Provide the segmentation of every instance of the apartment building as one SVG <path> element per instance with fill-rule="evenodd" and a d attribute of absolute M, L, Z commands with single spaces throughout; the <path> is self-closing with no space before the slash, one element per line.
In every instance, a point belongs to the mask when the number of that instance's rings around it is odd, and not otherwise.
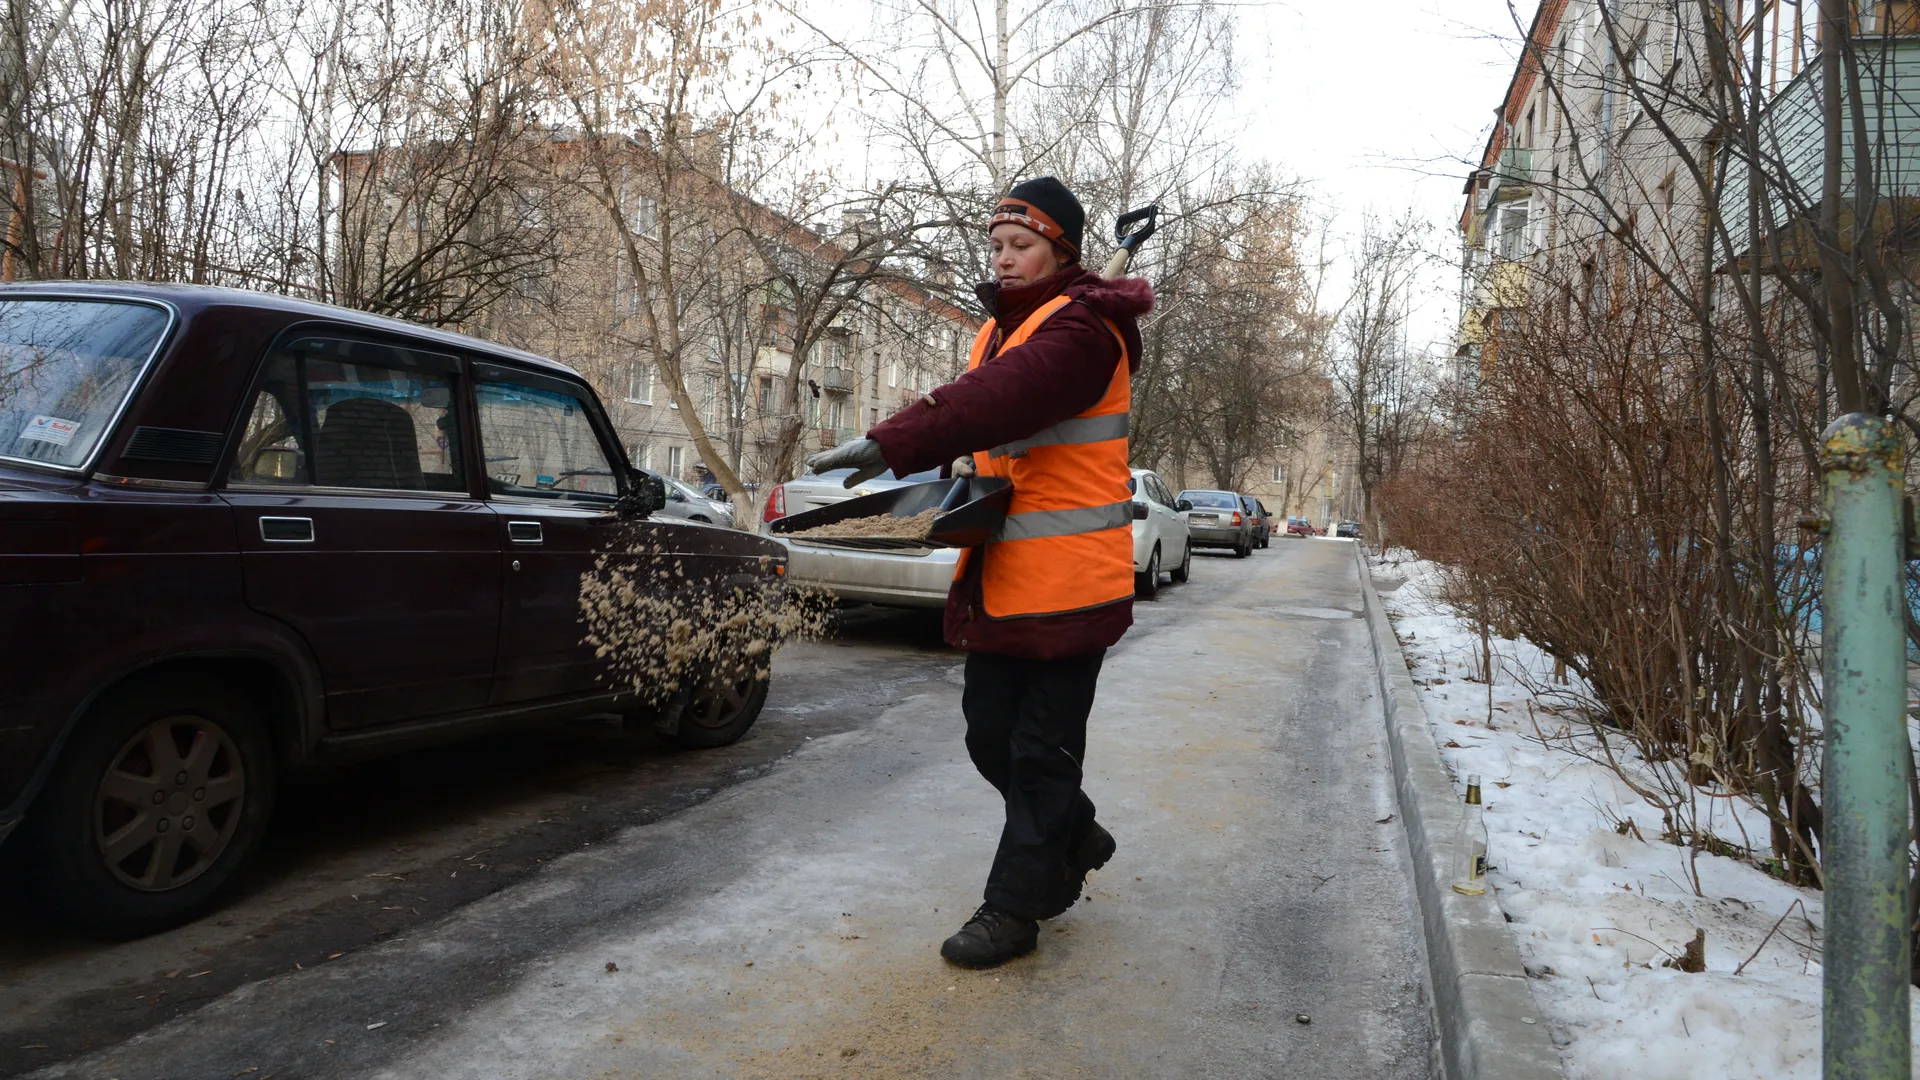
<path fill-rule="evenodd" d="M 1546 0 L 1538 6 L 1477 168 L 1467 177 L 1460 220 L 1460 299 L 1454 375 L 1466 387 L 1498 366 L 1502 342 L 1549 305 L 1603 310 L 1629 262 L 1678 290 L 1704 296 L 1707 277 L 1762 268 L 1762 293 L 1771 297 L 1781 280 L 1817 270 L 1809 230 L 1821 200 L 1823 153 L 1819 56 L 1824 46 L 1815 3 L 1753 0 L 1719 6 L 1719 23 L 1701 22 L 1703 7 L 1648 0 Z M 1899 251 L 1898 234 L 1920 217 L 1920 7 L 1912 0 L 1864 0 L 1857 4 L 1847 51 L 1858 78 L 1877 196 L 1868 227 Z M 1855 199 L 1853 124 L 1843 134 L 1847 199 Z"/>
<path fill-rule="evenodd" d="M 473 231 L 489 229 L 493 263 L 507 262 L 498 287 L 447 325 L 562 361 L 580 371 L 598 391 L 633 464 L 694 484 L 712 480 L 712 463 L 701 458 L 689 412 L 713 449 L 748 484 L 784 480 L 779 442 L 799 412 L 799 457 L 853 437 L 964 370 L 966 350 L 982 321 L 921 284 L 853 262 L 852 219 L 842 221 L 837 234 L 788 219 L 700 175 L 670 178 L 672 204 L 663 210 L 659 161 L 643 139 L 623 148 L 618 198 L 644 273 L 635 275 L 631 254 L 585 166 L 590 148 L 566 132 L 554 132 L 519 156 L 520 168 Z M 335 162 L 335 188 L 342 193 L 340 260 L 361 259 L 374 243 L 387 263 L 420 262 L 427 232 L 415 223 L 433 213 L 390 152 L 339 155 Z M 826 279 L 829 270 L 848 285 L 810 297 L 817 325 L 801 328 L 792 283 Z M 678 398 L 661 363 L 676 361 L 687 397 Z M 767 267 L 770 250 L 783 261 L 784 276 Z M 805 363 L 794 363 L 800 338 L 809 339 Z"/>

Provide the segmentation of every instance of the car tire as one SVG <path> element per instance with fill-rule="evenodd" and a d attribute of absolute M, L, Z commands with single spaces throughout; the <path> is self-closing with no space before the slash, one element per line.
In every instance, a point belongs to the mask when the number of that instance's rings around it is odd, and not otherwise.
<path fill-rule="evenodd" d="M 1151 600 L 1155 598 L 1158 592 L 1161 563 L 1161 550 L 1157 543 L 1150 555 L 1147 570 L 1136 575 L 1136 599 Z"/>
<path fill-rule="evenodd" d="M 1237 558 L 1246 558 L 1250 556 L 1251 552 L 1251 540 L 1243 540 L 1236 545 L 1234 549 L 1234 556 Z"/>
<path fill-rule="evenodd" d="M 1181 563 L 1171 571 L 1171 580 L 1176 583 L 1187 583 L 1190 579 L 1190 575 L 1192 559 L 1192 544 L 1187 544 Z"/>
<path fill-rule="evenodd" d="M 764 706 L 769 692 L 769 673 L 763 669 L 728 682 L 717 682 L 693 692 L 680 713 L 675 731 L 667 739 L 679 746 L 692 749 L 711 749 L 726 746 L 738 741 L 753 725 Z"/>
<path fill-rule="evenodd" d="M 139 680 L 110 692 L 81 719 L 28 818 L 28 845 L 38 868 L 33 884 L 37 899 L 51 914 L 67 922 L 121 936 L 141 936 L 183 923 L 206 911 L 232 882 L 262 839 L 272 809 L 278 772 L 270 739 L 255 704 L 215 679 L 180 673 Z"/>

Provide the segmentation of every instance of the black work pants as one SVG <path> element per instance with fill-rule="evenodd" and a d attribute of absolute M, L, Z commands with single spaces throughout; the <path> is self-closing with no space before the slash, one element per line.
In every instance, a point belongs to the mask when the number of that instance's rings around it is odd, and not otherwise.
<path fill-rule="evenodd" d="M 1105 650 L 1085 655 L 1053 660 L 1034 660 L 978 653 L 968 655 L 962 707 L 967 721 L 966 744 L 977 769 L 1004 796 L 1006 820 L 985 891 L 986 902 L 1025 918 L 1042 919 L 1059 915 L 1077 899 L 1084 874 L 1071 858 L 1092 827 L 1096 808 L 1081 788 L 1087 723 Z"/>

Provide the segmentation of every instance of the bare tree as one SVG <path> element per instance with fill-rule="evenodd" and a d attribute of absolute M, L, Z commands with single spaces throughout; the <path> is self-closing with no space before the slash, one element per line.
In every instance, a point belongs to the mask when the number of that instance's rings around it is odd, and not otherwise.
<path fill-rule="evenodd" d="M 1365 215 L 1352 260 L 1352 288 L 1337 317 L 1339 343 L 1332 367 L 1340 435 L 1348 441 L 1361 494 L 1361 514 L 1373 526 L 1373 489 L 1404 456 L 1412 436 L 1428 414 L 1431 385 L 1424 377 L 1429 366 L 1415 352 L 1409 337 L 1409 320 L 1421 265 L 1425 260 L 1426 224 L 1411 210 L 1385 222 L 1371 212 Z"/>

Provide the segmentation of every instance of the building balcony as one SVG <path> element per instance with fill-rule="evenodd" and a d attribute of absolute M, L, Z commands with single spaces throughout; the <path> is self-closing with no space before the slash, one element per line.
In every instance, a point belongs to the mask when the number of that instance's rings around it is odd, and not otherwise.
<path fill-rule="evenodd" d="M 1484 280 L 1488 307 L 1505 309 L 1524 307 L 1527 303 L 1530 277 L 1528 265 L 1523 261 L 1500 260 L 1495 262 L 1489 269 Z"/>
<path fill-rule="evenodd" d="M 1488 179 L 1485 194 L 1488 205 L 1525 198 L 1531 195 L 1534 184 L 1533 160 L 1534 154 L 1531 148 L 1507 146 L 1501 152 Z"/>
<path fill-rule="evenodd" d="M 841 445 L 859 436 L 853 428 L 827 426 L 814 429 L 812 437 L 816 445 L 823 450 Z"/>
<path fill-rule="evenodd" d="M 1817 60 L 1811 60 L 1766 106 L 1760 118 L 1758 170 L 1769 193 L 1760 218 L 1764 233 L 1771 215 L 1783 265 L 1772 269 L 1791 271 L 1809 269 L 1818 262 L 1810 221 L 1790 219 L 1793 205 L 1816 208 L 1822 196 L 1824 155 L 1821 70 Z M 1906 214 L 1892 214 L 1894 205 L 1920 201 L 1920 103 L 1912 89 L 1920 83 L 1920 37 L 1866 36 L 1853 41 L 1862 82 L 1861 93 L 1878 195 L 1884 199 L 1865 228 L 1879 233 Z M 1739 140 L 1730 140 L 1720 211 L 1737 265 L 1755 245 L 1747 227 L 1750 163 Z M 1849 213 L 1854 205 L 1855 125 L 1847 123 L 1842 130 L 1842 181 Z"/>
<path fill-rule="evenodd" d="M 821 384 L 828 391 L 845 393 L 850 392 L 854 389 L 856 378 L 855 373 L 850 369 L 842 367 L 828 367 L 823 369 Z"/>

